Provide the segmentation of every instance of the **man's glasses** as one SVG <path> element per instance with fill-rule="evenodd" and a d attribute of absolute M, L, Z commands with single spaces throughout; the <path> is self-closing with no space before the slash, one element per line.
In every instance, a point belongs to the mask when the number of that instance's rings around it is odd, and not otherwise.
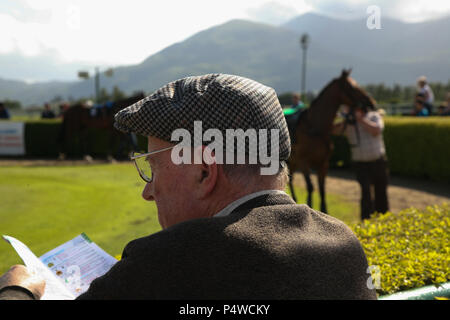
<path fill-rule="evenodd" d="M 172 146 L 167 148 L 166 148 L 146 153 L 133 153 L 131 157 L 130 156 L 131 160 L 134 160 L 135 165 L 140 176 L 145 182 L 150 183 L 151 183 L 153 179 L 153 175 L 150 164 L 148 160 L 148 157 L 155 154 L 172 149 L 176 146 Z"/>

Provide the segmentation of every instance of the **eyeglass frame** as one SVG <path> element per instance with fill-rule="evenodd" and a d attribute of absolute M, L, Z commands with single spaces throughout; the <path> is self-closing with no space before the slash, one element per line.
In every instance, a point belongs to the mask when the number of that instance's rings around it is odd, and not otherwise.
<path fill-rule="evenodd" d="M 170 147 L 169 147 L 161 149 L 146 153 L 135 156 L 130 155 L 130 159 L 134 161 L 135 166 L 138 172 L 140 177 L 147 183 L 151 183 L 153 180 L 153 172 L 152 170 L 152 175 L 149 180 L 144 177 L 146 177 L 141 171 L 138 164 L 137 165 L 136 159 L 142 158 L 143 157 L 147 157 L 151 155 L 157 154 L 161 152 L 169 150 L 174 148 L 176 146 L 172 146 Z"/>

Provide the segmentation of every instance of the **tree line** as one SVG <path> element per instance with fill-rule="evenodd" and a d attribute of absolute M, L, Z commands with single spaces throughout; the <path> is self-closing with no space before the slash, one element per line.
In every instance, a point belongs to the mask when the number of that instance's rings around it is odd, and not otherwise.
<path fill-rule="evenodd" d="M 413 86 L 404 86 L 397 84 L 390 86 L 381 83 L 379 84 L 369 84 L 362 87 L 380 104 L 386 103 L 390 104 L 403 103 L 412 103 L 417 92 L 417 87 Z M 116 86 L 109 92 L 106 88 L 101 88 L 99 95 L 99 99 L 98 103 L 104 103 L 108 101 L 118 101 L 126 98 L 128 95 L 117 86 Z M 450 91 L 450 80 L 445 84 L 438 82 L 433 82 L 429 83 L 434 95 L 436 103 L 446 100 L 446 96 Z M 48 102 L 54 104 L 63 102 L 68 100 L 69 104 L 74 104 L 78 102 L 87 100 L 87 98 L 74 99 L 70 97 L 66 100 L 62 97 L 57 95 Z M 286 106 L 292 104 L 292 98 L 293 92 L 286 92 L 278 96 L 281 105 Z M 20 102 L 15 100 L 7 99 L 3 101 L 6 108 L 12 110 L 19 110 L 23 108 Z M 308 105 L 315 98 L 318 92 L 308 91 L 301 99 Z M 88 98 L 94 101 L 94 97 Z"/>
<path fill-rule="evenodd" d="M 391 87 L 385 85 L 381 83 L 382 84 L 370 84 L 363 87 L 367 92 L 371 94 L 374 99 L 379 103 L 389 103 L 393 104 L 398 103 L 409 103 L 413 101 L 417 92 L 417 87 L 413 86 L 403 86 L 396 84 Z M 429 83 L 434 95 L 434 102 L 440 102 L 446 100 L 447 93 L 450 93 L 450 80 L 445 84 L 438 82 L 433 82 Z"/>
<path fill-rule="evenodd" d="M 114 86 L 110 93 L 106 88 L 101 88 L 99 92 L 99 98 L 97 103 L 103 104 L 109 101 L 116 102 L 127 98 L 129 96 L 118 87 L 119 86 Z M 95 103 L 95 97 L 93 96 L 86 98 L 86 97 L 75 99 L 71 96 L 66 99 L 60 95 L 57 95 L 50 100 L 46 102 L 52 105 L 55 105 L 67 102 L 72 105 L 91 100 Z M 21 102 L 16 100 L 7 99 L 3 101 L 5 107 L 9 110 L 19 110 L 23 109 Z M 34 106 L 33 109 L 43 108 L 43 103 L 41 107 Z"/>
<path fill-rule="evenodd" d="M 397 84 L 390 86 L 381 83 L 379 84 L 369 84 L 361 87 L 365 90 L 380 104 L 386 103 L 386 104 L 409 103 L 413 103 L 418 88 L 414 86 L 404 86 Z M 440 82 L 435 82 L 429 83 L 434 95 L 435 104 L 446 100 L 446 96 L 450 91 L 450 79 L 446 85 Z M 280 105 L 291 105 L 293 92 L 287 92 L 279 95 Z M 301 99 L 308 105 L 315 98 L 318 93 L 308 91 Z"/>

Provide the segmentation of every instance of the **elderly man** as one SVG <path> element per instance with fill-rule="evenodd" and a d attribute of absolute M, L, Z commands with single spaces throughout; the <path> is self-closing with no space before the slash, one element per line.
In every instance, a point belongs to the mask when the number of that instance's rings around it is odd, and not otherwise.
<path fill-rule="evenodd" d="M 116 128 L 126 132 L 134 132 L 148 137 L 148 153 L 133 156 L 140 176 L 147 182 L 141 197 L 156 203 L 159 221 L 163 230 L 150 236 L 132 241 L 125 248 L 121 259 L 105 275 L 93 281 L 89 290 L 78 299 L 376 299 L 376 293 L 368 287 L 367 261 L 359 241 L 346 225 L 336 219 L 311 209 L 305 205 L 298 205 L 284 192 L 287 176 L 285 163 L 290 153 L 290 141 L 282 110 L 274 90 L 249 79 L 223 74 L 214 74 L 182 79 L 168 84 L 148 97 L 116 114 Z M 0 296 L 4 298 L 26 295 L 37 298 L 42 294 L 42 284 L 27 277 L 22 267 L 5 274 L 8 280 Z M 250 133 L 245 140 L 245 148 L 234 142 L 230 148 L 229 130 L 246 133 L 254 129 L 260 137 L 256 142 Z M 204 141 L 207 133 L 215 132 L 216 139 L 227 136 L 223 145 L 216 144 L 216 148 L 198 139 L 198 121 L 202 124 Z M 173 139 L 179 129 L 187 135 L 194 135 L 194 142 L 184 143 L 182 149 Z M 263 150 L 270 151 L 271 158 L 277 165 L 274 173 L 264 171 L 269 165 Z M 257 153 L 258 163 L 251 163 L 252 154 L 249 150 Z M 200 150 L 204 156 L 195 162 L 195 154 Z M 241 155 L 246 160 L 244 164 L 234 163 Z M 220 159 L 221 150 L 227 157 L 223 164 Z M 270 137 L 263 136 L 269 130 Z"/>

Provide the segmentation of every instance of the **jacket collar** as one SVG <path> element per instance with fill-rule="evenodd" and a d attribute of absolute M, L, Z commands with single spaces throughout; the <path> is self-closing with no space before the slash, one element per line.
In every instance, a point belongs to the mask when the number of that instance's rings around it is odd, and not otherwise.
<path fill-rule="evenodd" d="M 258 207 L 279 204 L 296 204 L 289 195 L 283 191 L 279 190 L 263 190 L 242 197 L 234 201 L 227 206 L 216 214 L 215 213 L 214 217 L 223 217 L 228 215 L 234 212 L 248 209 Z"/>

